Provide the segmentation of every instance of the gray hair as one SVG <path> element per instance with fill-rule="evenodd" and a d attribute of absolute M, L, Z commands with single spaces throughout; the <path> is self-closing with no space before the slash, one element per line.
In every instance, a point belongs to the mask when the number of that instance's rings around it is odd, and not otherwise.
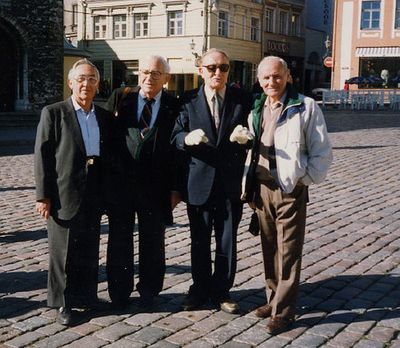
<path fill-rule="evenodd" d="M 75 74 L 75 70 L 78 69 L 76 68 L 82 65 L 87 65 L 91 66 L 94 70 L 95 72 L 95 76 L 98 81 L 100 80 L 100 74 L 98 68 L 90 61 L 86 58 L 84 58 L 75 62 L 70 70 L 69 69 L 68 78 L 69 80 L 73 79 Z"/>
<path fill-rule="evenodd" d="M 220 49 L 216 48 L 210 48 L 210 49 L 203 53 L 199 60 L 199 65 L 202 65 L 202 63 L 205 57 L 213 53 L 218 53 L 223 55 L 228 61 L 228 62 L 230 61 L 229 57 L 226 52 Z"/>
<path fill-rule="evenodd" d="M 288 72 L 289 70 L 288 66 L 285 60 L 277 56 L 265 56 L 260 62 L 257 68 L 257 77 L 259 74 L 262 66 L 263 66 L 272 61 L 280 63 L 283 68 L 286 71 L 284 72 Z"/>
<path fill-rule="evenodd" d="M 148 57 L 147 57 L 143 60 L 141 60 L 139 64 L 139 68 L 143 67 L 143 64 L 148 62 L 152 60 L 155 60 L 159 62 L 163 65 L 164 71 L 164 73 L 169 74 L 171 69 L 170 70 L 170 66 L 167 60 L 163 57 L 159 55 L 152 55 Z"/>

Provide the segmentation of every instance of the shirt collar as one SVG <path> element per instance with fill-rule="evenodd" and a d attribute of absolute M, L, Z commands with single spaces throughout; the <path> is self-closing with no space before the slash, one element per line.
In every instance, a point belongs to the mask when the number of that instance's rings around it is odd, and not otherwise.
<path fill-rule="evenodd" d="M 207 98 L 207 99 L 211 100 L 212 96 L 213 97 L 216 92 L 209 87 L 210 86 L 205 85 L 204 88 L 205 94 Z M 219 97 L 223 100 L 225 99 L 226 90 L 226 86 L 225 86 L 220 90 L 218 92 Z"/>
<path fill-rule="evenodd" d="M 274 109 L 283 105 L 286 99 L 287 95 L 287 91 L 286 90 L 282 96 L 281 96 L 280 100 L 276 102 L 272 102 L 269 96 L 268 96 L 266 100 L 265 105 L 269 106 L 272 109 Z"/>
<path fill-rule="evenodd" d="M 153 98 L 154 102 L 158 102 L 161 98 L 162 92 L 163 90 L 161 89 L 159 93 Z M 147 100 L 147 98 L 144 94 L 141 88 L 139 91 L 139 94 L 144 102 L 148 101 Z"/>
<path fill-rule="evenodd" d="M 85 113 L 86 114 L 93 113 L 94 111 L 94 104 L 92 103 L 91 107 L 88 113 L 86 113 L 86 112 L 78 103 L 74 98 L 74 97 L 71 96 L 72 104 L 73 102 L 74 110 L 76 111 L 83 110 L 81 111 Z"/>

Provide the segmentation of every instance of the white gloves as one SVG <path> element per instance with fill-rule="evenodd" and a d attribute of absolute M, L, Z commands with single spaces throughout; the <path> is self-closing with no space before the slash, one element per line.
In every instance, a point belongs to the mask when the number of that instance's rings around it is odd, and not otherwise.
<path fill-rule="evenodd" d="M 194 145 L 198 145 L 201 143 L 206 143 L 208 142 L 208 138 L 205 135 L 204 131 L 201 129 L 197 129 L 192 131 L 185 137 L 184 141 L 186 145 L 190 146 Z"/>
<path fill-rule="evenodd" d="M 232 142 L 236 142 L 240 144 L 246 144 L 248 141 L 253 139 L 254 138 L 250 131 L 245 127 L 244 127 L 241 125 L 237 125 L 230 136 L 230 141 Z"/>

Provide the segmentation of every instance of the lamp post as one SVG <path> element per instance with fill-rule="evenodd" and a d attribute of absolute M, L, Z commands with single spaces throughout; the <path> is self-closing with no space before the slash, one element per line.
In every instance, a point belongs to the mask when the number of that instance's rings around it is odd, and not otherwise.
<path fill-rule="evenodd" d="M 83 8 L 83 16 L 82 33 L 82 39 L 84 43 L 85 46 L 86 44 L 86 15 L 87 1 L 85 0 L 80 0 L 80 2 Z"/>
<path fill-rule="evenodd" d="M 218 0 L 204 0 L 204 7 L 203 11 L 204 15 L 204 22 L 203 27 L 204 25 L 203 36 L 203 42 L 202 53 L 206 52 L 208 48 L 209 29 L 210 23 L 210 18 L 209 14 L 213 11 L 217 11 Z"/>

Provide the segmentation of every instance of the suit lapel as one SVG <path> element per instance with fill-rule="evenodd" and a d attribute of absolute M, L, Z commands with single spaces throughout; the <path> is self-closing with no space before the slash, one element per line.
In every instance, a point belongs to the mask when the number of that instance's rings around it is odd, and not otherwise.
<path fill-rule="evenodd" d="M 227 87 L 226 90 L 223 109 L 222 110 L 222 114 L 220 117 L 220 125 L 218 131 L 218 137 L 217 146 L 219 145 L 225 134 L 226 130 L 230 123 L 230 120 L 229 115 L 232 115 L 233 105 L 234 107 L 231 94 L 229 87 Z"/>
<path fill-rule="evenodd" d="M 202 125 L 202 129 L 203 129 L 211 144 L 216 145 L 217 141 L 217 136 L 216 131 L 211 115 L 204 90 L 204 86 L 199 89 L 198 97 L 194 100 L 194 104 L 195 112 L 196 116 L 200 118 Z M 204 117 L 205 114 L 209 117 Z"/>
<path fill-rule="evenodd" d="M 64 106 L 65 106 L 64 110 L 63 115 L 64 122 L 67 127 L 72 135 L 73 141 L 75 141 L 77 144 L 79 148 L 85 155 L 86 157 L 86 152 L 81 130 L 71 98 L 70 97 L 67 101 L 66 99 Z"/>

